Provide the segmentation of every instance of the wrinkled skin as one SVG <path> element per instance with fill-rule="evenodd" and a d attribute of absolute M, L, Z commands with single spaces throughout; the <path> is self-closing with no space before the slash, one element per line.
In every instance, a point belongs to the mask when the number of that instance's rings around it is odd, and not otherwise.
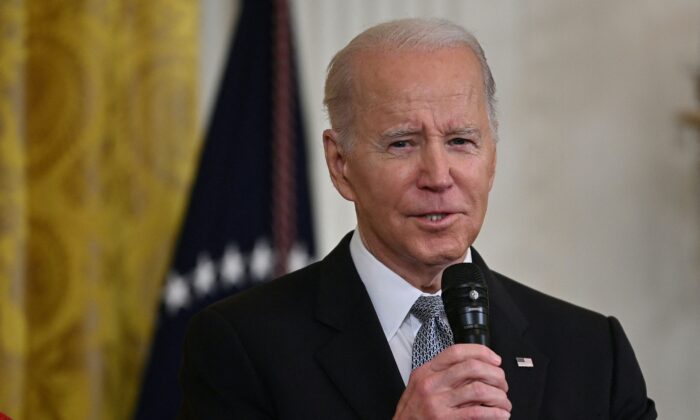
<path fill-rule="evenodd" d="M 324 131 L 324 143 L 326 158 L 333 182 L 342 196 L 355 204 L 359 230 L 364 243 L 373 255 L 416 287 L 430 292 L 440 288 L 439 275 L 446 266 L 462 260 L 481 229 L 495 172 L 496 148 L 490 126 L 482 77 L 477 57 L 467 48 L 450 48 L 427 52 L 364 52 L 357 60 L 354 97 L 354 139 L 349 151 L 340 147 L 334 130 Z"/>

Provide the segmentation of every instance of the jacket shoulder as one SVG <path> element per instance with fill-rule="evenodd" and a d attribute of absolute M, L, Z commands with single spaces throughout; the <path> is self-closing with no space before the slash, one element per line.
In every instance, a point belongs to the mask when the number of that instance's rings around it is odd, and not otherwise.
<path fill-rule="evenodd" d="M 558 404 L 545 404 L 543 413 L 546 418 L 566 418 L 579 418 L 570 415 L 571 410 L 578 410 L 581 414 L 587 410 L 597 411 L 598 415 L 606 413 L 606 418 L 656 419 L 655 403 L 647 397 L 645 381 L 631 345 L 618 320 L 543 293 L 524 285 L 498 273 L 492 272 L 497 281 L 507 292 L 513 303 L 527 320 L 527 335 L 549 359 L 548 383 L 562 385 L 548 387 L 546 400 L 556 401 Z M 585 406 L 578 406 L 582 401 L 582 395 L 589 395 Z"/>
<path fill-rule="evenodd" d="M 534 289 L 498 273 L 493 272 L 496 279 L 505 290 L 516 308 L 528 322 L 528 332 L 534 339 L 550 349 L 554 353 L 560 353 L 564 350 L 558 347 L 564 345 L 569 352 L 571 348 L 585 349 L 597 346 L 611 347 L 611 318 L 599 313 L 549 295 Z"/>
<path fill-rule="evenodd" d="M 575 321 L 580 322 L 607 323 L 607 317 L 602 314 L 555 297 L 534 289 L 497 272 L 492 272 L 496 278 L 514 300 L 529 319 L 536 321 L 546 321 L 550 326 L 552 322 L 559 323 L 567 323 Z"/>
<path fill-rule="evenodd" d="M 207 307 L 204 311 L 213 311 L 229 321 L 244 320 L 249 323 L 259 318 L 267 318 L 285 315 L 290 317 L 293 313 L 303 310 L 310 311 L 312 307 L 311 303 L 316 297 L 318 285 L 320 278 L 320 262 L 316 262 L 297 271 L 284 275 L 269 282 L 261 284 L 218 301 Z"/>

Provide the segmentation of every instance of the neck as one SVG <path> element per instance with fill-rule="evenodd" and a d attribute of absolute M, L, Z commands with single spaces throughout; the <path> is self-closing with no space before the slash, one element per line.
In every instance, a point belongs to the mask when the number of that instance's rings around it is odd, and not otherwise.
<path fill-rule="evenodd" d="M 416 260 L 407 259 L 398 261 L 388 256 L 378 252 L 365 240 L 360 230 L 358 229 L 362 243 L 369 253 L 373 255 L 376 259 L 407 282 L 417 289 L 423 292 L 432 294 L 438 292 L 441 288 L 441 275 L 445 268 L 453 264 L 464 261 L 465 256 L 458 260 L 454 261 L 448 261 L 443 263 L 428 265 Z"/>

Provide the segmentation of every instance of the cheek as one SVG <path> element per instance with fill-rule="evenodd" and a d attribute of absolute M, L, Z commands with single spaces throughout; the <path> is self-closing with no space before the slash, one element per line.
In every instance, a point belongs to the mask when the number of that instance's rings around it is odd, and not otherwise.
<path fill-rule="evenodd" d="M 456 181 L 460 188 L 464 197 L 473 203 L 485 203 L 488 197 L 491 187 L 492 179 L 491 172 L 485 167 L 481 165 L 473 165 L 469 166 L 466 166 L 464 170 L 460 171 L 455 174 Z"/>
<path fill-rule="evenodd" d="M 355 174 L 358 188 L 358 195 L 365 195 L 374 200 L 378 200 L 380 205 L 388 205 L 400 199 L 401 195 L 410 190 L 411 184 L 411 175 L 414 171 L 404 162 L 391 162 L 383 161 L 381 162 L 369 162 L 358 169 Z"/>

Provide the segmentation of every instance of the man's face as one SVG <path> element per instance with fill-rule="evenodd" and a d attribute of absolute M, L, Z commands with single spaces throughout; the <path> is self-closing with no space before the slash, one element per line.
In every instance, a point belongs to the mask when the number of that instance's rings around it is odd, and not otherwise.
<path fill-rule="evenodd" d="M 382 262 L 407 279 L 435 274 L 447 265 L 461 261 L 481 229 L 494 176 L 496 150 L 489 123 L 483 80 L 478 60 L 471 50 L 464 48 L 447 48 L 428 52 L 406 51 L 363 52 L 355 60 L 353 145 L 348 152 L 337 146 L 335 132 L 328 130 L 323 134 L 327 160 L 335 186 L 343 196 L 355 204 L 359 229 L 366 246 Z"/>

